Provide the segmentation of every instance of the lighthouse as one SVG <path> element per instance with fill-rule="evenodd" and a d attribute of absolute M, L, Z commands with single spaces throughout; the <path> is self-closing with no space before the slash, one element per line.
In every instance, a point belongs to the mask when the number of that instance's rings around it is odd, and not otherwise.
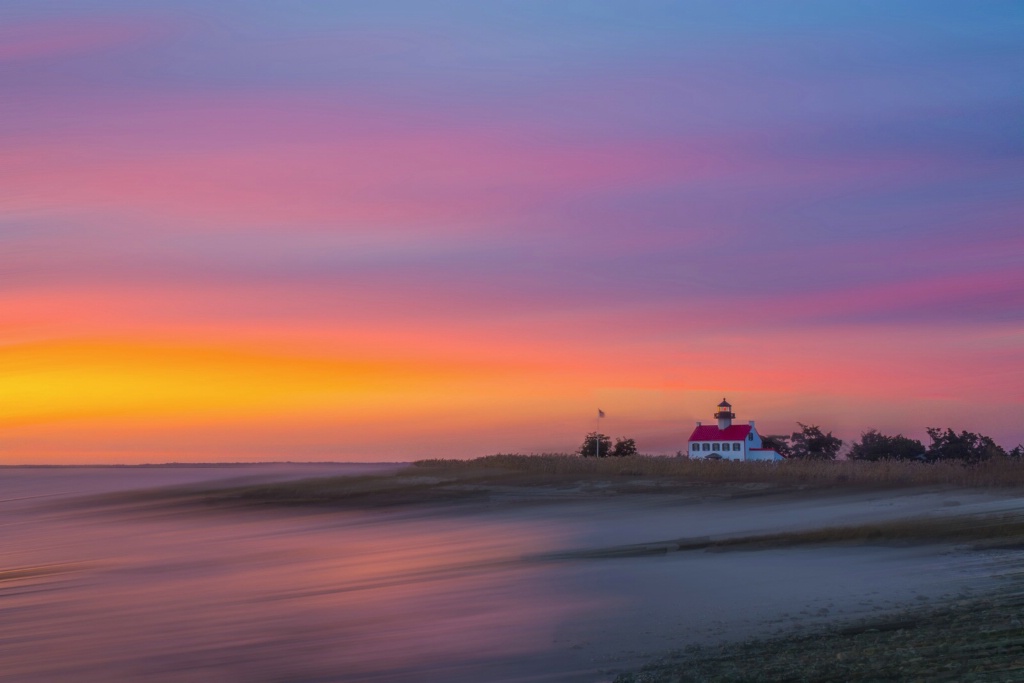
<path fill-rule="evenodd" d="M 762 439 L 758 433 L 754 421 L 750 421 L 747 425 L 733 425 L 732 421 L 736 416 L 730 403 L 724 398 L 716 407 L 713 417 L 717 419 L 717 427 L 713 425 L 703 425 L 699 421 L 688 441 L 687 452 L 691 458 L 700 459 L 754 461 L 776 461 L 784 459 L 779 453 L 772 449 L 764 447 Z"/>
<path fill-rule="evenodd" d="M 722 401 L 718 406 L 714 416 L 718 421 L 718 429 L 723 430 L 728 429 L 732 424 L 732 419 L 735 418 L 735 414 L 731 411 L 732 407 L 724 397 Z"/>

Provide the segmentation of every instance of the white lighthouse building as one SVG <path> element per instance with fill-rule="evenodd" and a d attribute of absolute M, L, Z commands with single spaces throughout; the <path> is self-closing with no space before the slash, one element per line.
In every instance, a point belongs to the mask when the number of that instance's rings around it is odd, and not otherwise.
<path fill-rule="evenodd" d="M 735 417 L 731 406 L 724 397 L 713 416 L 717 419 L 717 425 L 704 425 L 699 421 L 688 441 L 688 455 L 692 458 L 703 458 L 748 461 L 776 461 L 784 459 L 776 450 L 763 447 L 762 439 L 756 429 L 754 420 L 745 425 L 733 425 L 732 421 Z"/>

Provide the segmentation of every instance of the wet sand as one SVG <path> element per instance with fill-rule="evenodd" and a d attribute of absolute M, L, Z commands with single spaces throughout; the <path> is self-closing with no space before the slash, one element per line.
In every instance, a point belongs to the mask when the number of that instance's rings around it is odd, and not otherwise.
<path fill-rule="evenodd" d="M 985 597 L 907 609 L 901 613 L 879 615 L 848 624 L 834 625 L 809 633 L 725 643 L 714 646 L 692 647 L 663 656 L 636 671 L 620 674 L 613 683 L 693 683 L 712 680 L 718 683 L 812 681 L 816 683 L 839 683 L 889 681 L 914 681 L 972 683 L 1024 680 L 1024 625 L 1021 618 L 1024 607 L 1024 596 L 1019 587 L 1007 588 Z"/>
<path fill-rule="evenodd" d="M 753 486 L 625 495 L 541 487 L 496 488 L 467 504 L 329 508 L 275 507 L 237 509 L 199 506 L 66 504 L 82 497 L 174 485 L 213 487 L 332 474 L 367 474 L 350 466 L 253 466 L 229 468 L 0 468 L 0 680 L 23 681 L 237 681 L 608 681 L 672 650 L 766 636 L 812 634 L 837 624 L 992 595 L 1017 580 L 1017 549 L 976 550 L 964 544 L 836 545 L 658 550 L 667 539 L 721 539 L 899 519 L 1019 514 L 1024 504 L 1011 494 L 946 490 L 776 492 Z"/>

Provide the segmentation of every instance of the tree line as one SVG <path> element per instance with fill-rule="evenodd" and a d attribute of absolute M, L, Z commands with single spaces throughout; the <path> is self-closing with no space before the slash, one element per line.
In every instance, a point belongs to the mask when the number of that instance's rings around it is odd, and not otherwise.
<path fill-rule="evenodd" d="M 997 457 L 1024 458 L 1024 445 L 1019 445 L 1007 452 L 990 437 L 966 431 L 958 433 L 951 429 L 926 428 L 932 443 L 926 447 L 921 441 L 898 434 L 893 436 L 883 434 L 874 429 L 863 432 L 859 441 L 853 443 L 847 457 L 852 460 L 874 461 L 888 459 L 925 462 L 953 461 L 971 464 Z M 818 425 L 807 425 L 797 422 L 801 429 L 789 435 L 770 435 L 762 438 L 763 447 L 772 449 L 788 458 L 826 460 L 835 460 L 844 442 L 830 432 L 824 433 Z M 576 453 L 584 457 L 621 457 L 637 455 L 635 439 L 619 437 L 613 442 L 609 436 L 596 432 L 589 432 Z"/>
<path fill-rule="evenodd" d="M 581 446 L 576 453 L 584 457 L 623 457 L 636 455 L 638 451 L 634 438 L 617 437 L 613 445 L 609 436 L 596 432 L 590 432 L 586 436 Z"/>
<path fill-rule="evenodd" d="M 971 464 L 997 457 L 1024 458 L 1024 445 L 1019 445 L 1007 452 L 990 437 L 966 431 L 956 432 L 952 429 L 926 428 L 932 443 L 926 447 L 921 441 L 901 435 L 885 435 L 874 429 L 863 432 L 859 441 L 853 443 L 847 457 L 852 460 L 874 461 L 888 459 L 925 462 L 954 461 Z M 798 423 L 802 430 L 788 436 L 772 435 L 763 438 L 764 447 L 772 448 L 785 457 L 803 459 L 835 460 L 844 442 L 833 436 L 831 432 L 825 433 L 817 426 Z"/>

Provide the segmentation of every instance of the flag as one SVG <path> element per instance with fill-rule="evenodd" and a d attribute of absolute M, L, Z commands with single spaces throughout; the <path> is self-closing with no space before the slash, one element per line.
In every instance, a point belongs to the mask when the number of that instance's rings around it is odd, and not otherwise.
<path fill-rule="evenodd" d="M 598 409 L 598 418 L 604 418 L 605 416 L 604 410 Z"/>

